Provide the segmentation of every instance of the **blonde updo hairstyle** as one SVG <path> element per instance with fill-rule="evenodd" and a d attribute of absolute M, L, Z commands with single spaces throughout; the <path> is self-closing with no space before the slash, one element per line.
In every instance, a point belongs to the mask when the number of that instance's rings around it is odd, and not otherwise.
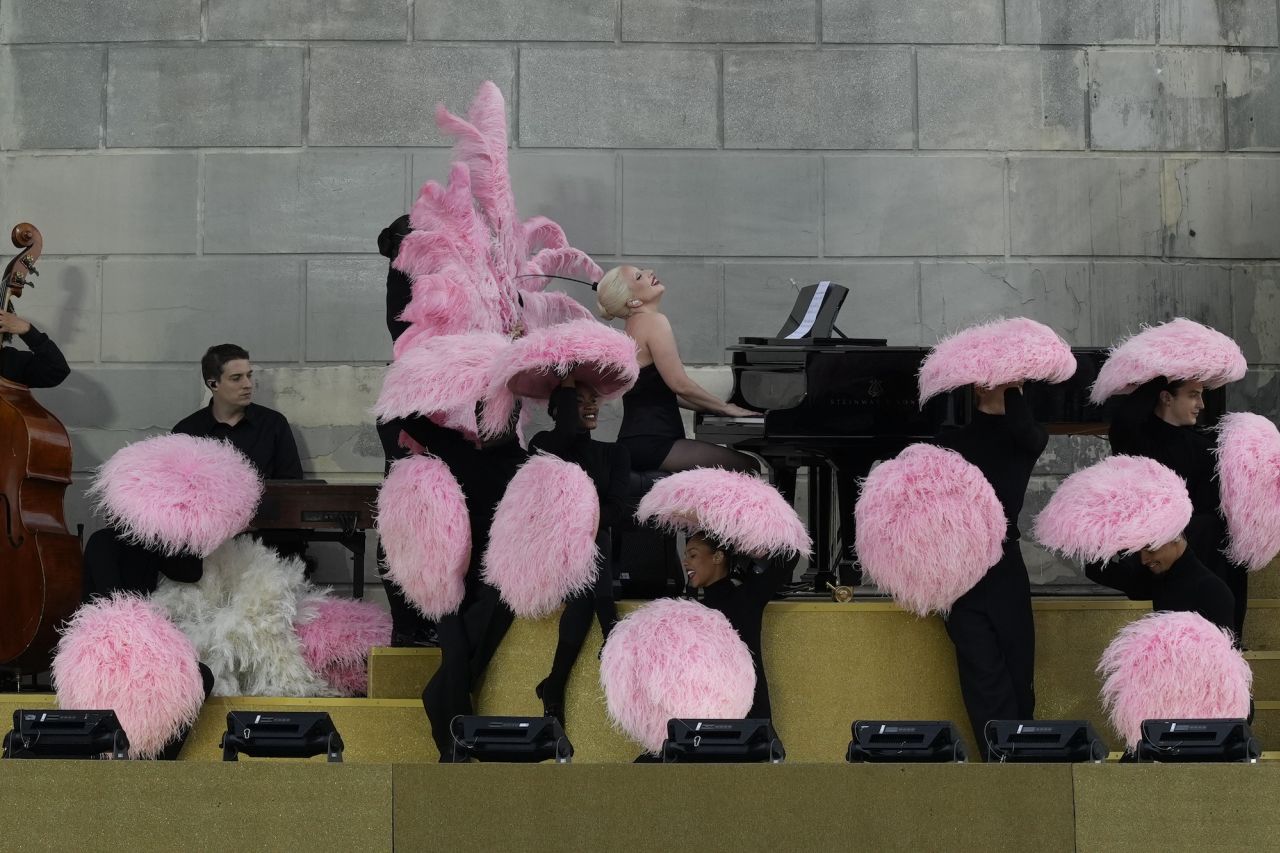
<path fill-rule="evenodd" d="M 611 269 L 602 276 L 596 288 L 599 315 L 606 320 L 625 319 L 631 315 L 633 309 L 627 304 L 632 298 L 629 282 L 622 272 L 623 267 L 619 266 Z"/>

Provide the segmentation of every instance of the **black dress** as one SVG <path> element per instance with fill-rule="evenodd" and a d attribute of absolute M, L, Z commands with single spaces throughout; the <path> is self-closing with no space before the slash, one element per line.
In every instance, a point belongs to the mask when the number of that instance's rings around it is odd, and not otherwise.
<path fill-rule="evenodd" d="M 985 723 L 994 719 L 1032 719 L 1035 707 L 1034 674 L 1035 635 L 1028 573 L 1020 550 L 1018 520 L 1033 467 L 1047 444 L 1047 432 L 1036 423 L 1022 393 L 1012 389 L 1005 392 L 1006 415 L 992 415 L 975 411 L 971 424 L 938 439 L 939 445 L 955 450 L 985 474 L 1004 510 L 1007 528 L 1002 558 L 975 586 L 956 601 L 946 620 L 947 631 L 955 646 L 961 690 L 970 722 L 985 758 Z"/>
<path fill-rule="evenodd" d="M 676 394 L 666 385 L 655 363 L 640 369 L 636 383 L 623 397 L 623 417 L 617 440 L 629 452 L 631 468 L 637 471 L 653 471 L 659 469 L 676 441 L 686 437 Z"/>
<path fill-rule="evenodd" d="M 1094 563 L 1086 566 L 1086 575 L 1094 582 L 1117 589 L 1133 600 L 1152 600 L 1152 611 L 1172 611 L 1195 612 L 1219 627 L 1234 631 L 1234 598 L 1224 582 L 1201 562 L 1189 546 L 1165 573 L 1156 574 L 1143 566 L 1137 554 L 1107 563 Z"/>

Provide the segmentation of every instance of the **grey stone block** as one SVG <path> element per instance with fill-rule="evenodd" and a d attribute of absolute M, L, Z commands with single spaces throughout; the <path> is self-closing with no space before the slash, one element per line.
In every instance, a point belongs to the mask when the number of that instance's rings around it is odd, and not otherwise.
<path fill-rule="evenodd" d="M 917 255 L 1004 254 L 1003 160 L 989 157 L 834 155 L 825 158 L 825 253 L 829 255 Z"/>
<path fill-rule="evenodd" d="M 597 41 L 614 41 L 618 5 L 612 0 L 526 0 L 517 4 L 501 0 L 471 0 L 465 4 L 445 0 L 416 0 L 414 16 L 415 39 L 421 40 Z"/>
<path fill-rule="evenodd" d="M 1002 150 L 1077 149 L 1085 148 L 1086 59 L 1083 50 L 970 49 L 926 48 L 918 52 L 919 131 L 921 148 L 972 148 Z"/>
<path fill-rule="evenodd" d="M 406 155 L 398 152 L 346 151 L 337 152 L 209 154 L 205 156 L 204 249 L 207 253 L 263 252 L 268 253 L 367 253 L 374 249 L 378 231 L 405 211 Z"/>
<path fill-rule="evenodd" d="M 312 46 L 311 51 L 308 142 L 312 145 L 345 145 L 404 146 L 449 145 L 453 141 L 439 132 L 435 122 L 435 104 L 442 102 L 456 115 L 464 115 L 479 85 L 492 79 L 509 99 L 514 71 L 514 53 L 508 48 L 435 47 L 423 45 L 378 45 Z"/>
<path fill-rule="evenodd" d="M 213 40 L 229 39 L 259 41 L 269 39 L 367 39 L 404 40 L 408 32 L 408 11 L 404 0 L 363 0 L 359 2 L 342 0 L 208 0 L 208 39 Z"/>
<path fill-rule="evenodd" d="M 282 412 L 291 422 L 305 470 L 319 473 L 350 472 L 381 475 L 383 467 L 383 452 L 368 410 L 376 400 L 385 370 L 382 366 L 329 366 L 325 367 L 275 367 L 262 370 L 259 375 L 257 400 Z"/>
<path fill-rule="evenodd" d="M 40 391 L 41 402 L 58 416 L 70 430 L 105 432 L 125 431 L 128 440 L 134 440 L 137 432 L 168 431 L 179 421 L 203 405 L 206 397 L 201 379 L 197 355 L 189 364 L 170 367 L 130 367 L 86 366 L 76 368 L 61 386 Z M 73 464 L 76 470 L 87 470 L 102 461 L 119 447 L 112 441 L 103 456 L 89 465 L 84 458 L 76 458 Z"/>
<path fill-rule="evenodd" d="M 195 153 L 96 154 L 79 155 L 32 155 L 16 154 L 0 156 L 0 222 L 33 221 L 45 236 L 45 249 L 51 254 L 193 253 L 196 248 L 197 162 Z"/>
<path fill-rule="evenodd" d="M 724 335 L 725 287 L 723 265 L 716 262 L 656 260 L 642 258 L 626 258 L 624 263 L 643 268 L 653 268 L 666 287 L 661 304 L 662 311 L 670 318 L 682 359 L 686 365 L 703 364 L 719 364 L 724 361 L 726 340 Z M 601 264 L 607 269 L 615 264 L 607 262 Z M 614 323 L 621 329 L 622 323 Z"/>
<path fill-rule="evenodd" d="M 1228 267 L 1212 264 L 1175 264 L 1131 262 L 1098 262 L 1093 265 L 1092 282 L 1093 341 L 1099 346 L 1112 345 L 1121 338 L 1136 333 L 1142 325 L 1162 322 L 1178 316 L 1184 316 L 1231 334 L 1232 322 L 1230 281 Z"/>
<path fill-rule="evenodd" d="M 1073 346 L 1091 346 L 1089 309 L 1090 301 L 1089 264 L 1081 262 L 1014 263 L 926 262 L 921 264 L 922 314 L 925 346 L 972 324 L 1000 317 L 1026 316 L 1050 326 Z"/>
<path fill-rule="evenodd" d="M 307 361 L 358 362 L 365 361 L 386 362 L 391 360 L 391 340 L 386 325 L 385 295 L 388 265 L 384 258 L 377 256 L 368 259 L 332 260 L 309 260 L 306 265 L 306 340 L 305 357 Z"/>
<path fill-rule="evenodd" d="M 1231 285 L 1234 321 L 1234 338 L 1238 341 L 1251 364 L 1280 365 L 1280 266 L 1265 265 L 1235 266 L 1231 272 Z"/>
<path fill-rule="evenodd" d="M 101 113 L 104 73 L 105 47 L 39 48 L 16 48 L 0 49 L 0 78 L 8 82 L 0 88 L 0 149 L 68 148 L 97 148 L 102 124 Z"/>
<path fill-rule="evenodd" d="M 772 336 L 777 334 L 795 302 L 799 289 L 827 279 L 850 290 L 835 325 L 849 337 L 885 338 L 890 345 L 917 345 L 921 344 L 918 275 L 915 263 L 796 262 L 750 263 L 732 262 L 725 266 L 725 340 L 732 345 L 742 336 Z"/>
<path fill-rule="evenodd" d="M 1167 248 L 1169 255 L 1180 257 L 1234 258 L 1275 258 L 1280 231 L 1280 161 L 1270 159 L 1213 157 L 1200 159 L 1169 158 L 1164 161 L 1162 178 Z"/>
<path fill-rule="evenodd" d="M 1064 477 L 1100 461 L 1108 455 L 1110 451 L 1108 439 L 1102 436 L 1064 435 L 1050 435 L 1046 448 L 1038 460 L 1034 470 L 1037 475 L 1055 475 Z"/>
<path fill-rule="evenodd" d="M 787 256 L 809 256 L 817 254 L 822 213 L 820 202 L 821 162 L 814 157 L 737 154 L 623 154 L 623 254 Z"/>
<path fill-rule="evenodd" d="M 301 358 L 300 313 L 302 262 L 287 258 L 142 259 L 109 258 L 103 263 L 102 358 L 109 362 L 183 362 L 196 365 L 208 346 L 230 340 L 248 349 L 254 359 L 264 362 L 295 361 Z"/>
<path fill-rule="evenodd" d="M 784 51 L 730 52 L 724 58 L 724 135 L 727 148 L 910 148 L 914 145 L 912 59 L 910 49 L 871 49 L 810 52 Z"/>
<path fill-rule="evenodd" d="M 1227 147 L 1232 150 L 1274 150 L 1280 148 L 1280 58 L 1271 53 L 1228 53 L 1223 57 L 1227 102 Z"/>
<path fill-rule="evenodd" d="M 1163 0 L 1160 4 L 1160 30 L 1162 42 L 1172 44 L 1271 46 L 1277 45 L 1277 6 L 1270 0 Z"/>
<path fill-rule="evenodd" d="M 142 47 L 112 48 L 109 58 L 107 106 L 107 145 L 117 147 L 172 146 L 289 146 L 301 144 L 304 49 L 291 47 L 255 47 L 203 46 L 198 47 Z"/>
<path fill-rule="evenodd" d="M 1018 255 L 1160 255 L 1163 246 L 1160 189 L 1160 160 L 1152 158 L 1090 156 L 1086 158 L 1042 157 L 1031 156 L 1010 158 L 1009 189 L 1009 211 L 1012 253 Z"/>
<path fill-rule="evenodd" d="M 1274 421 L 1280 419 L 1280 372 L 1272 369 L 1251 369 L 1243 380 L 1227 385 L 1227 407 L 1229 411 L 1247 411 L 1262 415 Z"/>
<path fill-rule="evenodd" d="M 1002 39 L 1001 1 L 997 0 L 910 0 L 904 3 L 897 0 L 824 0 L 822 22 L 824 42 L 875 43 L 1000 43 Z"/>
<path fill-rule="evenodd" d="M 54 42 L 103 42 L 165 40 L 199 40 L 201 0 L 113 0 L 107 10 L 101 0 L 6 0 L 0 7 L 0 31 L 13 43 Z"/>
<path fill-rule="evenodd" d="M 1090 52 L 1091 94 L 1091 143 L 1093 148 L 1116 150 L 1220 150 L 1223 146 L 1223 78 L 1221 53 L 1212 51 L 1153 50 L 1107 50 Z"/>
<path fill-rule="evenodd" d="M 625 0 L 621 5 L 622 13 L 621 32 L 623 42 L 814 42 L 816 37 L 816 0 L 737 0 L 730 4 L 719 0 Z"/>
<path fill-rule="evenodd" d="M 1145 0 L 1006 0 L 1006 42 L 1014 44 L 1087 45 L 1109 43 L 1153 43 L 1156 39 L 1156 4 Z"/>
<path fill-rule="evenodd" d="M 37 286 L 24 290 L 22 297 L 14 302 L 14 312 L 29 320 L 53 339 L 69 362 L 95 362 L 100 356 L 100 305 L 101 279 L 100 262 L 96 259 L 64 259 L 42 258 L 37 265 L 40 272 Z"/>
<path fill-rule="evenodd" d="M 711 51 L 646 48 L 599 49 L 524 48 L 520 60 L 520 140 L 521 146 L 685 148 L 715 147 L 718 140 L 717 122 L 719 85 L 715 54 Z"/>

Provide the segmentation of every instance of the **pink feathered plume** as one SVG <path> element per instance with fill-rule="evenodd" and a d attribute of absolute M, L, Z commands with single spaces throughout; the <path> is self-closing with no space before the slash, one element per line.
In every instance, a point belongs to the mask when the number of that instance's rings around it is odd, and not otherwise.
<path fill-rule="evenodd" d="M 379 492 L 377 511 L 377 526 L 386 557 L 387 575 L 404 593 L 409 602 L 430 619 L 438 619 L 456 610 L 462 601 L 471 548 L 470 522 L 463 493 L 446 464 L 434 456 L 416 456 L 395 461 Z"/>
<path fill-rule="evenodd" d="M 1209 388 L 1216 388 L 1244 377 L 1247 371 L 1246 360 L 1239 346 L 1226 335 L 1189 319 L 1178 318 L 1158 326 L 1148 327 L 1114 347 L 1100 371 L 1091 391 L 1090 400 L 1098 405 L 1113 395 L 1130 392 L 1148 381 L 1161 377 L 1176 381 L 1201 381 Z"/>
<path fill-rule="evenodd" d="M 1115 455 L 1075 473 L 1064 480 L 1035 521 L 1034 536 L 1045 548 L 1080 562 L 1107 560 L 1148 547 L 1158 547 L 1176 539 L 1189 523 L 1193 509 L 1184 481 L 1170 469 L 1146 457 Z"/>
<path fill-rule="evenodd" d="M 1007 526 L 1004 512 L 990 483 L 979 470 L 954 451 L 927 444 L 916 444 L 875 468 L 864 482 L 855 509 L 857 556 L 867 579 L 889 594 L 903 608 L 923 617 L 933 612 L 944 614 L 1000 560 Z"/>
<path fill-rule="evenodd" d="M 391 638 L 392 625 L 389 611 L 371 602 L 340 598 L 326 598 L 307 603 L 299 615 L 295 631 L 302 645 L 303 657 L 310 668 L 343 696 L 365 695 L 368 687 L 367 661 L 371 647 L 389 645 Z"/>
<path fill-rule="evenodd" d="M 1211 624 L 1198 614 L 1187 612 L 1158 612 L 1126 625 L 1103 653 L 1097 670 L 1105 679 L 1101 694 L 1113 728 L 1131 750 L 1141 741 L 1141 723 L 1148 719 L 1240 719 L 1248 716 L 1252 671 L 1241 653 L 1233 647 L 1230 633 Z"/>
<path fill-rule="evenodd" d="M 255 468 L 243 454 L 229 444 L 214 439 L 172 434 L 145 439 L 122 448 L 97 470 L 94 481 L 87 493 L 101 517 L 131 540 L 171 555 L 182 552 L 206 556 L 227 540 L 244 530 L 254 516 L 264 487 Z"/>
<path fill-rule="evenodd" d="M 108 599 L 97 599 L 81 607 L 65 627 L 52 664 L 52 680 L 59 708 L 85 710 L 114 710 L 130 742 L 130 756 L 136 758 L 155 758 L 169 741 L 195 722 L 204 699 L 203 681 L 197 664 L 197 652 L 189 639 L 152 603 L 136 596 L 118 594 Z"/>
<path fill-rule="evenodd" d="M 577 465 L 546 454 L 535 455 L 517 471 L 495 511 L 488 547 L 484 556 L 483 575 L 517 616 L 536 619 L 547 615 L 571 595 L 591 587 L 596 577 L 599 556 L 595 541 L 599 520 L 599 498 L 592 479 Z"/>
<path fill-rule="evenodd" d="M 689 533 L 705 531 L 713 535 L 722 543 L 741 553 L 759 557 L 804 554 L 810 554 L 812 542 L 797 514 L 773 486 L 750 475 L 713 468 L 700 468 L 677 473 L 659 480 L 646 494 L 638 505 L 637 518 L 675 532 Z"/>
<path fill-rule="evenodd" d="M 1027 381 L 1063 382 L 1074 374 L 1077 364 L 1068 344 L 1048 326 L 1024 317 L 998 320 L 970 327 L 938 342 L 921 365 L 919 379 L 919 402 L 922 408 L 927 400 L 938 394 L 971 384 L 992 388 L 1006 384 Z"/>
<path fill-rule="evenodd" d="M 527 291 L 522 293 L 523 309 L 522 316 L 527 330 L 535 331 L 559 324 L 574 321 L 595 320 L 589 310 L 564 293 L 552 291 Z"/>
<path fill-rule="evenodd" d="M 511 343 L 500 334 L 477 332 L 463 335 L 420 336 L 401 351 L 389 368 L 373 412 L 381 422 L 423 414 L 439 425 L 456 430 L 473 439 L 477 436 L 476 405 L 485 396 L 500 355 Z"/>
<path fill-rule="evenodd" d="M 608 713 L 615 726 L 653 755 L 659 753 L 666 735 L 668 719 L 683 717 L 742 718 L 751 710 L 756 679 L 750 651 L 724 615 L 690 600 L 662 599 L 645 604 L 621 620 L 612 631 L 601 655 L 600 676 Z"/>
<path fill-rule="evenodd" d="M 1227 555 L 1232 562 L 1245 565 L 1253 572 L 1263 568 L 1280 553 L 1280 433 L 1271 421 L 1253 413 L 1234 413 L 1224 416 L 1218 425 L 1217 467 L 1221 496 L 1221 509 L 1231 535 Z"/>
<path fill-rule="evenodd" d="M 638 375 L 635 342 L 627 335 L 593 319 L 585 319 L 533 331 L 513 343 L 501 353 L 493 371 L 480 424 L 481 435 L 491 436 L 504 432 L 510 419 L 517 396 L 547 400 L 566 375 L 590 386 L 605 400 L 618 397 L 633 386 Z"/>

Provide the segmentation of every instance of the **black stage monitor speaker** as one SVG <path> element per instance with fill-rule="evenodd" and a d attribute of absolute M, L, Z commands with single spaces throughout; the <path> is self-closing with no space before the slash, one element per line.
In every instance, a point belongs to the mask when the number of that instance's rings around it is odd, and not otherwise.
<path fill-rule="evenodd" d="M 20 709 L 13 712 L 13 729 L 3 738 L 3 758 L 110 759 L 124 759 L 128 757 L 129 742 L 114 712 L 110 710 L 34 710 Z"/>
<path fill-rule="evenodd" d="M 298 712 L 232 711 L 227 713 L 227 729 L 221 740 L 224 761 L 237 761 L 239 754 L 255 757 L 288 758 L 306 758 L 325 754 L 329 763 L 341 763 L 345 744 L 327 712 Z"/>
<path fill-rule="evenodd" d="M 757 762 L 782 763 L 785 758 L 785 750 L 774 729 L 770 719 L 722 719 L 674 718 L 668 721 L 668 735 L 663 744 L 662 755 L 663 763 L 740 763 Z"/>
<path fill-rule="evenodd" d="M 458 716 L 452 719 L 450 727 L 453 739 L 453 759 L 458 762 L 469 758 L 481 761 L 532 763 L 553 760 L 557 763 L 570 763 L 575 750 L 555 717 Z"/>
<path fill-rule="evenodd" d="M 1140 762 L 1231 762 L 1256 763 L 1261 756 L 1261 748 L 1246 720 L 1240 719 L 1182 719 L 1178 720 L 1147 720 L 1142 723 L 1142 738 L 1138 746 L 1136 759 Z"/>
<path fill-rule="evenodd" d="M 1108 749 L 1089 722 L 1081 720 L 994 720 L 987 723 L 984 734 L 986 739 L 990 760 L 1002 762 L 1028 762 L 1053 763 L 1100 762 L 1106 760 Z"/>
<path fill-rule="evenodd" d="M 952 722 L 948 721 L 855 721 L 852 725 L 852 738 L 846 754 L 846 760 L 851 763 L 942 763 L 967 761 L 967 752 L 963 740 Z"/>

